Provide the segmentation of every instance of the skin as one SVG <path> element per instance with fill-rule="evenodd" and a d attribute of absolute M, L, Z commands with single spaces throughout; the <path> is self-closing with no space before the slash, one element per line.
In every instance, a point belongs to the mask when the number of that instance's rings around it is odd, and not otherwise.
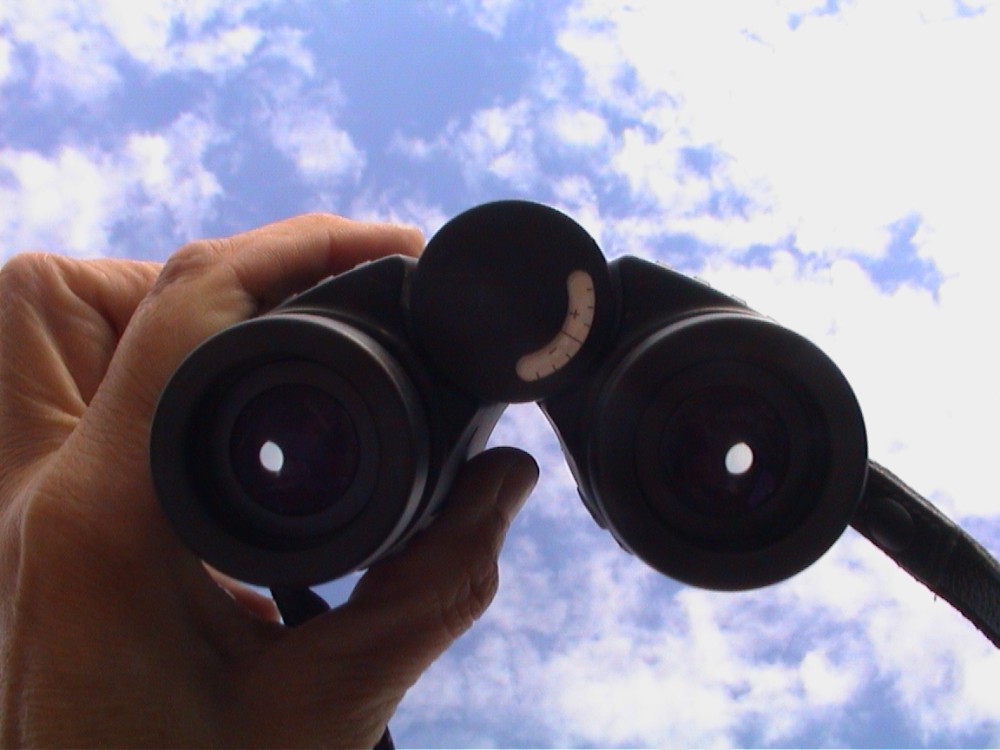
<path fill-rule="evenodd" d="M 0 269 L 0 746 L 151 747 L 297 746 L 372 747 L 401 699 L 432 662 L 483 613 L 498 589 L 497 558 L 508 526 L 537 480 L 537 466 L 527 454 L 511 449 L 491 450 L 470 460 L 455 483 L 447 511 L 401 555 L 372 567 L 360 580 L 348 602 L 294 630 L 281 625 L 272 601 L 204 567 L 176 538 L 158 508 L 147 466 L 148 430 L 158 394 L 183 356 L 213 332 L 274 307 L 282 299 L 363 261 L 395 253 L 418 255 L 423 243 L 418 231 L 393 226 L 358 223 L 327 215 L 305 215 L 224 239 L 196 241 L 180 249 L 163 265 L 110 259 L 81 261 L 45 254 L 17 255 Z"/>

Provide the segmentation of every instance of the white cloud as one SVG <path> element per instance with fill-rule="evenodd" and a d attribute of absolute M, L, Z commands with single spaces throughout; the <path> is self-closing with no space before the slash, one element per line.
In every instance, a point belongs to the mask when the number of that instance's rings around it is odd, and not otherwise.
<path fill-rule="evenodd" d="M 389 152 L 401 154 L 414 161 L 425 162 L 444 149 L 444 136 L 432 140 L 415 136 L 409 136 L 397 131 L 393 136 L 388 147 Z"/>
<path fill-rule="evenodd" d="M 815 570 L 792 581 L 785 587 L 798 606 L 820 606 L 820 616 L 864 634 L 853 642 L 853 648 L 864 650 L 850 655 L 853 662 L 863 661 L 873 667 L 879 677 L 888 678 L 893 693 L 885 698 L 896 702 L 923 733 L 924 742 L 933 742 L 945 732 L 984 730 L 992 733 L 992 744 L 1000 739 L 1000 711 L 991 686 L 1000 670 L 1000 652 L 954 610 L 908 576 L 869 543 L 850 533 Z"/>
<path fill-rule="evenodd" d="M 710 226 L 720 224 L 719 215 L 709 214 L 711 199 L 728 186 L 717 175 L 703 174 L 689 168 L 685 161 L 682 150 L 687 144 L 675 131 L 664 131 L 652 136 L 641 127 L 636 126 L 622 132 L 619 146 L 611 161 L 611 166 L 626 178 L 633 193 L 654 198 L 663 212 L 674 220 L 669 225 L 676 230 L 690 231 L 689 224 L 696 222 L 707 222 Z M 731 212 L 725 210 L 727 227 Z"/>
<path fill-rule="evenodd" d="M 850 532 L 811 569 L 776 587 L 737 595 L 676 587 L 618 549 L 589 525 L 589 519 L 563 519 L 556 533 L 564 548 L 555 567 L 546 550 L 554 532 L 518 520 L 501 562 L 502 583 L 497 601 L 477 626 L 467 648 L 447 653 L 408 695 L 396 723 L 404 734 L 444 720 L 476 725 L 481 733 L 480 744 L 496 744 L 501 737 L 562 746 L 597 745 L 730 747 L 748 742 L 780 745 L 811 740 L 820 745 L 845 745 L 858 736 L 876 698 L 882 714 L 897 712 L 932 745 L 969 732 L 1000 728 L 992 685 L 1000 665 L 1000 653 L 956 613 L 907 576 L 865 540 Z"/>
<path fill-rule="evenodd" d="M 303 177 L 312 180 L 356 181 L 364 168 L 365 160 L 363 152 L 356 146 L 348 132 L 335 124 L 329 112 L 306 105 L 297 108 L 289 109 L 282 105 L 274 112 L 270 131 L 275 146 L 292 160 Z"/>
<path fill-rule="evenodd" d="M 729 158 L 721 164 L 723 175 L 746 191 L 764 214 L 776 215 L 805 251 L 820 252 L 849 248 L 876 256 L 884 250 L 886 225 L 919 209 L 928 224 L 963 241 L 962 258 L 984 251 L 984 219 L 997 195 L 991 177 L 1000 166 L 1000 151 L 993 133 L 1000 131 L 1000 114 L 988 94 L 1000 85 L 1000 52 L 995 44 L 1000 15 L 985 12 L 973 24 L 951 18 L 947 3 L 850 3 L 839 14 L 808 17 L 794 31 L 787 22 L 790 10 L 809 10 L 765 1 L 721 3 L 633 3 L 627 6 L 596 0 L 577 4 L 560 37 L 562 47 L 577 57 L 593 96 L 610 107 L 621 94 L 625 69 L 635 77 L 636 89 L 622 98 L 627 112 L 641 104 L 642 119 L 657 135 L 645 137 L 659 159 L 623 158 L 616 164 L 642 193 L 650 192 L 665 202 L 668 213 L 676 202 L 668 198 L 675 168 L 669 154 L 683 143 L 711 145 Z M 752 181 L 764 182 L 767 192 L 755 193 Z M 750 184 L 731 173 L 734 168 L 751 179 Z M 774 236 L 767 221 L 762 242 Z"/>
<path fill-rule="evenodd" d="M 563 106 L 555 109 L 550 118 L 550 130 L 559 143 L 574 147 L 596 147 L 606 143 L 610 135 L 608 127 L 604 119 L 596 113 L 582 109 L 574 109 Z"/>
<path fill-rule="evenodd" d="M 583 174 L 573 174 L 564 177 L 554 178 L 551 183 L 551 187 L 554 197 L 553 206 L 572 216 L 593 238 L 601 238 L 604 231 L 604 222 L 600 213 L 599 200 L 591 178 Z"/>
<path fill-rule="evenodd" d="M 0 37 L 0 86 L 2 86 L 6 81 L 14 75 L 13 50 L 13 46 L 9 40 L 5 37 Z"/>
<path fill-rule="evenodd" d="M 123 177 L 114 161 L 105 155 L 65 146 L 51 160 L 33 151 L 0 150 L 0 170 L 9 178 L 0 190 L 0 212 L 4 249 L 51 249 L 79 254 L 98 255 L 108 250 L 108 231 L 111 225 L 124 210 L 127 200 L 126 196 L 135 182 Z M 52 216 L 61 216 L 63 221 L 53 223 Z"/>
<path fill-rule="evenodd" d="M 190 239 L 201 235 L 201 225 L 212 213 L 215 201 L 223 192 L 216 176 L 203 164 L 207 150 L 225 137 L 214 125 L 194 115 L 186 114 L 181 116 L 162 134 L 135 134 L 128 139 L 124 154 L 137 173 L 142 192 L 140 208 L 147 216 L 167 218 L 172 234 L 182 239 Z"/>
<path fill-rule="evenodd" d="M 809 705 L 818 707 L 842 704 L 848 701 L 858 689 L 860 676 L 842 663 L 838 665 L 825 650 L 815 649 L 808 652 L 799 665 L 799 677 L 803 686 L 805 700 Z"/>
<path fill-rule="evenodd" d="M 10 30 L 8 47 L 28 49 L 35 60 L 34 91 L 44 96 L 67 95 L 83 102 L 106 95 L 121 80 L 116 65 L 126 58 L 158 74 L 176 71 L 196 71 L 218 76 L 245 65 L 250 56 L 262 46 L 267 54 L 283 57 L 301 69 L 311 67 L 311 62 L 299 43 L 301 37 L 286 29 L 275 29 L 273 40 L 266 39 L 260 26 L 246 19 L 250 12 L 271 0 L 185 2 L 181 0 L 160 0 L 138 3 L 127 0 L 39 0 L 28 3 L 5 3 L 0 9 L 0 24 Z"/>
<path fill-rule="evenodd" d="M 466 5 L 471 11 L 474 24 L 482 30 L 498 38 L 503 35 L 509 17 L 516 8 L 522 4 L 522 0 L 474 0 L 470 2 L 466 0 Z"/>
<path fill-rule="evenodd" d="M 492 106 L 475 111 L 464 121 L 453 120 L 437 138 L 429 139 L 396 133 L 390 145 L 391 150 L 420 162 L 442 153 L 447 154 L 457 162 L 468 184 L 478 187 L 485 175 L 490 175 L 516 190 L 530 190 L 542 181 L 553 187 L 560 178 L 555 174 L 547 174 L 541 164 L 541 159 L 555 152 L 591 159 L 590 164 L 596 164 L 611 145 L 612 135 L 606 121 L 599 113 L 579 107 L 563 106 L 558 91 L 540 90 L 511 103 Z M 560 186 L 563 191 L 571 189 L 572 175 Z"/>
<path fill-rule="evenodd" d="M 837 648 L 827 641 L 802 655 L 790 640 L 803 625 L 791 607 L 780 616 L 768 596 L 757 592 L 739 595 L 684 589 L 669 597 L 668 587 L 613 548 L 597 555 L 591 554 L 573 563 L 589 570 L 584 587 L 590 608 L 577 614 L 594 628 L 582 633 L 569 627 L 556 636 L 553 656 L 541 665 L 540 700 L 550 700 L 563 733 L 556 736 L 561 744 L 604 742 L 614 744 L 724 746 L 739 744 L 740 733 L 755 725 L 766 743 L 786 741 L 821 717 L 824 706 L 841 709 L 852 700 L 862 680 L 857 665 L 819 660 L 820 648 Z M 817 667 L 836 677 L 835 684 L 818 684 Z"/>
<path fill-rule="evenodd" d="M 300 29 L 286 28 L 268 29 L 266 37 L 266 43 L 262 51 L 262 56 L 283 60 L 307 77 L 313 77 L 316 73 L 315 60 L 305 44 L 306 31 Z"/>
<path fill-rule="evenodd" d="M 504 35 L 509 17 L 520 6 L 524 4 L 524 0 L 449 0 L 441 6 L 434 5 L 436 10 L 450 16 L 458 15 L 468 19 L 472 26 L 495 38 L 499 39 Z"/>
<path fill-rule="evenodd" d="M 587 98 L 600 103 L 614 103 L 623 109 L 630 109 L 633 98 L 625 88 L 625 80 L 631 68 L 625 53 L 613 34 L 608 33 L 608 10 L 595 4 L 577 3 L 571 10 L 566 23 L 557 36 L 557 44 L 565 52 L 577 61 L 585 81 Z"/>
<path fill-rule="evenodd" d="M 533 149 L 534 133 L 531 108 L 528 102 L 523 100 L 507 106 L 497 106 L 477 111 L 473 114 L 469 125 L 458 137 L 457 157 L 465 172 L 467 180 L 474 183 L 478 181 L 478 175 L 486 172 L 517 187 L 528 188 L 537 178 L 537 165 Z"/>
<path fill-rule="evenodd" d="M 9 35 L 9 43 L 15 49 L 21 46 L 29 48 L 37 57 L 32 86 L 40 96 L 51 96 L 57 91 L 63 91 L 74 98 L 85 99 L 105 94 L 120 79 L 111 59 L 113 46 L 105 31 L 90 20 L 91 8 L 55 0 L 40 0 L 32 3 L 4 3 L 0 8 L 0 25 Z"/>
<path fill-rule="evenodd" d="M 0 246 L 7 252 L 28 249 L 52 250 L 87 256 L 118 253 L 109 240 L 116 227 L 128 222 L 146 222 L 163 232 L 169 240 L 195 237 L 222 190 L 214 175 L 202 164 L 206 149 L 218 136 L 211 124 L 186 114 L 161 133 L 134 133 L 125 138 L 117 150 L 64 146 L 50 157 L 30 150 L 2 149 L 0 154 L 0 185 Z M 134 252 L 147 253 L 158 248 L 134 248 Z"/>
<path fill-rule="evenodd" d="M 257 113 L 258 121 L 268 133 L 274 146 L 293 162 L 300 175 L 314 184 L 326 189 L 357 181 L 364 170 L 366 157 L 347 130 L 338 125 L 337 116 L 344 106 L 344 97 L 335 82 L 324 86 L 300 76 L 274 75 L 263 81 L 260 90 L 262 102 Z"/>
<path fill-rule="evenodd" d="M 385 195 L 375 199 L 365 194 L 353 202 L 349 215 L 356 220 L 386 222 L 417 227 L 423 234 L 425 239 L 429 239 L 450 217 L 444 213 L 440 206 L 412 197 L 402 197 L 395 195 Z"/>
<path fill-rule="evenodd" d="M 133 59 L 157 72 L 176 70 L 197 70 L 211 74 L 218 74 L 243 64 L 262 39 L 263 33 L 259 27 L 244 20 L 250 10 L 265 4 L 267 0 L 253 0 L 240 2 L 161 0 L 156 2 L 134 3 L 127 0 L 102 0 L 79 3 L 81 17 L 101 26 L 123 52 Z"/>
<path fill-rule="evenodd" d="M 601 114 L 581 108 L 562 106 L 552 92 L 546 93 L 536 92 L 534 96 L 522 98 L 512 103 L 493 106 L 474 111 L 465 120 L 452 120 L 440 135 L 431 139 L 409 136 L 399 132 L 394 135 L 389 147 L 391 151 L 402 154 L 416 162 L 425 162 L 440 154 L 448 155 L 457 162 L 468 185 L 478 186 L 487 174 L 518 190 L 532 189 L 542 178 L 541 157 L 553 150 L 589 154 L 606 149 L 610 145 L 611 133 Z M 557 178 L 553 175 L 545 175 L 546 182 Z M 569 189 L 570 182 L 563 182 L 563 190 Z"/>
<path fill-rule="evenodd" d="M 203 72 L 216 73 L 222 72 L 241 66 L 262 40 L 263 32 L 258 28 L 246 25 L 241 25 L 223 31 L 212 37 L 198 39 L 187 44 L 178 58 L 183 61 L 184 65 Z"/>

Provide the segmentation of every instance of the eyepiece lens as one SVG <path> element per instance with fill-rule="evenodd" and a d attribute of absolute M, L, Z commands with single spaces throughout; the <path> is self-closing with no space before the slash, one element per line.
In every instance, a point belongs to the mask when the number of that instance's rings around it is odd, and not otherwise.
<path fill-rule="evenodd" d="M 780 486 L 787 472 L 790 446 L 787 432 L 777 412 L 758 394 L 746 389 L 720 386 L 703 390 L 684 400 L 666 421 L 660 439 L 660 457 L 664 481 L 674 497 L 696 512 L 712 516 L 730 516 L 746 514 L 766 504 Z"/>
<path fill-rule="evenodd" d="M 247 496 L 265 509 L 281 515 L 302 516 L 320 512 L 334 505 L 351 486 L 359 466 L 360 442 L 351 416 L 339 401 L 319 388 L 301 384 L 286 384 L 273 387 L 256 396 L 245 405 L 235 420 L 230 443 L 230 458 L 233 471 L 240 486 Z"/>
<path fill-rule="evenodd" d="M 733 476 L 738 476 L 746 474 L 753 466 L 754 457 L 752 448 L 746 443 L 741 441 L 732 445 L 726 453 L 725 458 L 725 466 L 727 471 Z"/>

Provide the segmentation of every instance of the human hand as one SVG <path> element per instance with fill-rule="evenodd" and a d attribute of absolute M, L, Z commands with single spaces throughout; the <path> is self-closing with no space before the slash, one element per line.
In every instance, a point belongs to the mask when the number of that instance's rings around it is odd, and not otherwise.
<path fill-rule="evenodd" d="M 148 429 L 158 394 L 185 354 L 214 332 L 271 308 L 286 297 L 363 261 L 394 253 L 416 255 L 423 242 L 416 231 L 363 223 L 310 214 L 221 240 L 195 242 L 179 250 L 165 265 L 117 260 L 79 261 L 48 255 L 17 256 L 0 269 L 0 746 L 16 746 L 283 746 L 372 747 L 403 695 L 422 673 L 487 607 L 497 586 L 496 558 L 508 525 L 537 479 L 537 468 L 526 454 L 505 448 L 474 457 L 456 480 L 448 508 L 403 554 L 375 566 L 362 577 L 347 603 L 292 630 L 280 624 L 272 601 L 209 571 L 177 540 L 158 507 L 147 465 Z"/>

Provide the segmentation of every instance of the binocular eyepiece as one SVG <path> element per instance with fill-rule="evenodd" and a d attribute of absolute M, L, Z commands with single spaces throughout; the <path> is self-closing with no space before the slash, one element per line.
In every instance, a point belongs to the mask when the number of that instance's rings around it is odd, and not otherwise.
<path fill-rule="evenodd" d="M 630 256 L 608 263 L 592 238 L 568 216 L 539 204 L 508 200 L 471 209 L 450 221 L 431 239 L 420 260 L 391 256 L 324 281 L 265 314 L 223 330 L 195 349 L 178 368 L 161 394 L 150 435 L 152 477 L 163 508 L 181 538 L 207 563 L 236 578 L 265 586 L 311 586 L 369 566 L 401 546 L 440 512 L 461 463 L 483 447 L 507 403 L 536 401 L 554 426 L 583 501 L 594 518 L 625 548 L 659 571 L 686 583 L 725 591 L 777 583 L 810 565 L 832 545 L 852 519 L 866 485 L 867 455 L 864 421 L 851 388 L 834 363 L 809 341 L 696 280 Z"/>

